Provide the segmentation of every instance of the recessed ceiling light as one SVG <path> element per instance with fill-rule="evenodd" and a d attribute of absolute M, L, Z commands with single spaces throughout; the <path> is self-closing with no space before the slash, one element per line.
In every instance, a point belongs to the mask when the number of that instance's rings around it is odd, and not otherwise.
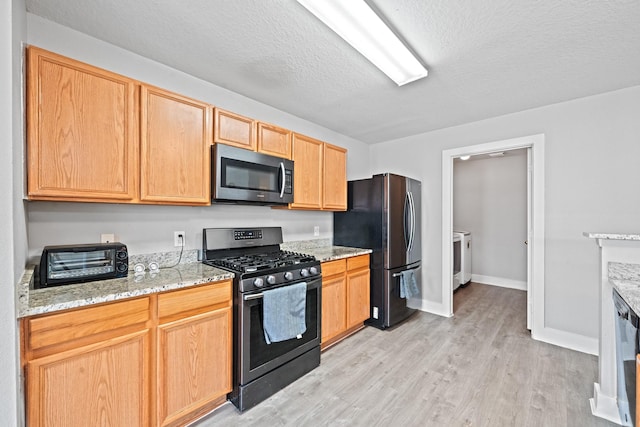
<path fill-rule="evenodd" d="M 495 152 L 493 153 L 492 153 L 487 154 L 491 157 L 502 157 L 506 154 L 503 152 Z"/>
<path fill-rule="evenodd" d="M 461 161 L 462 160 L 465 161 L 470 159 L 471 156 L 469 155 L 464 155 L 459 157 Z"/>
<path fill-rule="evenodd" d="M 428 71 L 371 8 L 367 4 L 364 0 L 296 0 L 341 37 L 400 86 L 427 76 Z"/>

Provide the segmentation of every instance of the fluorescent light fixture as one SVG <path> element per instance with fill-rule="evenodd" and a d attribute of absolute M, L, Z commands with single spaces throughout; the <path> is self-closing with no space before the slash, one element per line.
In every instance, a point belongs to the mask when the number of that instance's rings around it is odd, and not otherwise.
<path fill-rule="evenodd" d="M 296 0 L 352 46 L 389 77 L 400 86 L 427 76 L 428 71 L 413 55 L 391 30 L 367 4 L 364 0 Z"/>
<path fill-rule="evenodd" d="M 459 159 L 464 161 L 469 160 L 471 156 L 469 155 L 463 155 L 459 157 Z"/>

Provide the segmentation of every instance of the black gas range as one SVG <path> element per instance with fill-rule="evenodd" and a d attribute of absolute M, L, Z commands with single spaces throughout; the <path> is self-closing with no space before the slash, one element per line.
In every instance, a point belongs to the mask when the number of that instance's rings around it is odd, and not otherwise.
<path fill-rule="evenodd" d="M 321 264 L 314 256 L 283 250 L 279 247 L 282 242 L 282 231 L 280 227 L 258 228 L 207 228 L 203 230 L 203 263 L 235 273 L 234 286 L 234 361 L 233 390 L 228 396 L 241 412 L 250 408 L 318 366 L 320 361 L 321 289 Z M 265 294 L 276 291 L 280 295 L 286 286 L 306 290 L 304 301 L 305 332 L 295 337 L 283 341 L 267 343 L 263 326 L 263 301 Z"/>

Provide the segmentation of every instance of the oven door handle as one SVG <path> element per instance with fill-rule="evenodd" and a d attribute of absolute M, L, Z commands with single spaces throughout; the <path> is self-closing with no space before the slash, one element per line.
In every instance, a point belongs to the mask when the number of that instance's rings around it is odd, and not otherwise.
<path fill-rule="evenodd" d="M 263 293 L 256 293 L 258 294 L 244 295 L 243 300 L 246 301 L 263 298 Z"/>

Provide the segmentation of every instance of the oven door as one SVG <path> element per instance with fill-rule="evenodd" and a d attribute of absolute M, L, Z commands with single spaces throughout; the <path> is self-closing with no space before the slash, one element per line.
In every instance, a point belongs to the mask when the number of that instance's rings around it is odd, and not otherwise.
<path fill-rule="evenodd" d="M 212 200 L 217 201 L 231 201 L 264 204 L 284 204 L 293 202 L 293 164 L 291 160 L 263 154 L 221 144 L 215 144 L 212 148 Z"/>
<path fill-rule="evenodd" d="M 261 292 L 252 292 L 241 294 L 239 308 L 238 343 L 237 364 L 239 368 L 237 373 L 239 385 L 244 385 L 295 358 L 320 344 L 321 306 L 321 278 L 307 281 L 306 308 L 305 312 L 307 329 L 300 339 L 292 339 L 280 342 L 266 343 L 262 326 L 263 316 Z"/>

